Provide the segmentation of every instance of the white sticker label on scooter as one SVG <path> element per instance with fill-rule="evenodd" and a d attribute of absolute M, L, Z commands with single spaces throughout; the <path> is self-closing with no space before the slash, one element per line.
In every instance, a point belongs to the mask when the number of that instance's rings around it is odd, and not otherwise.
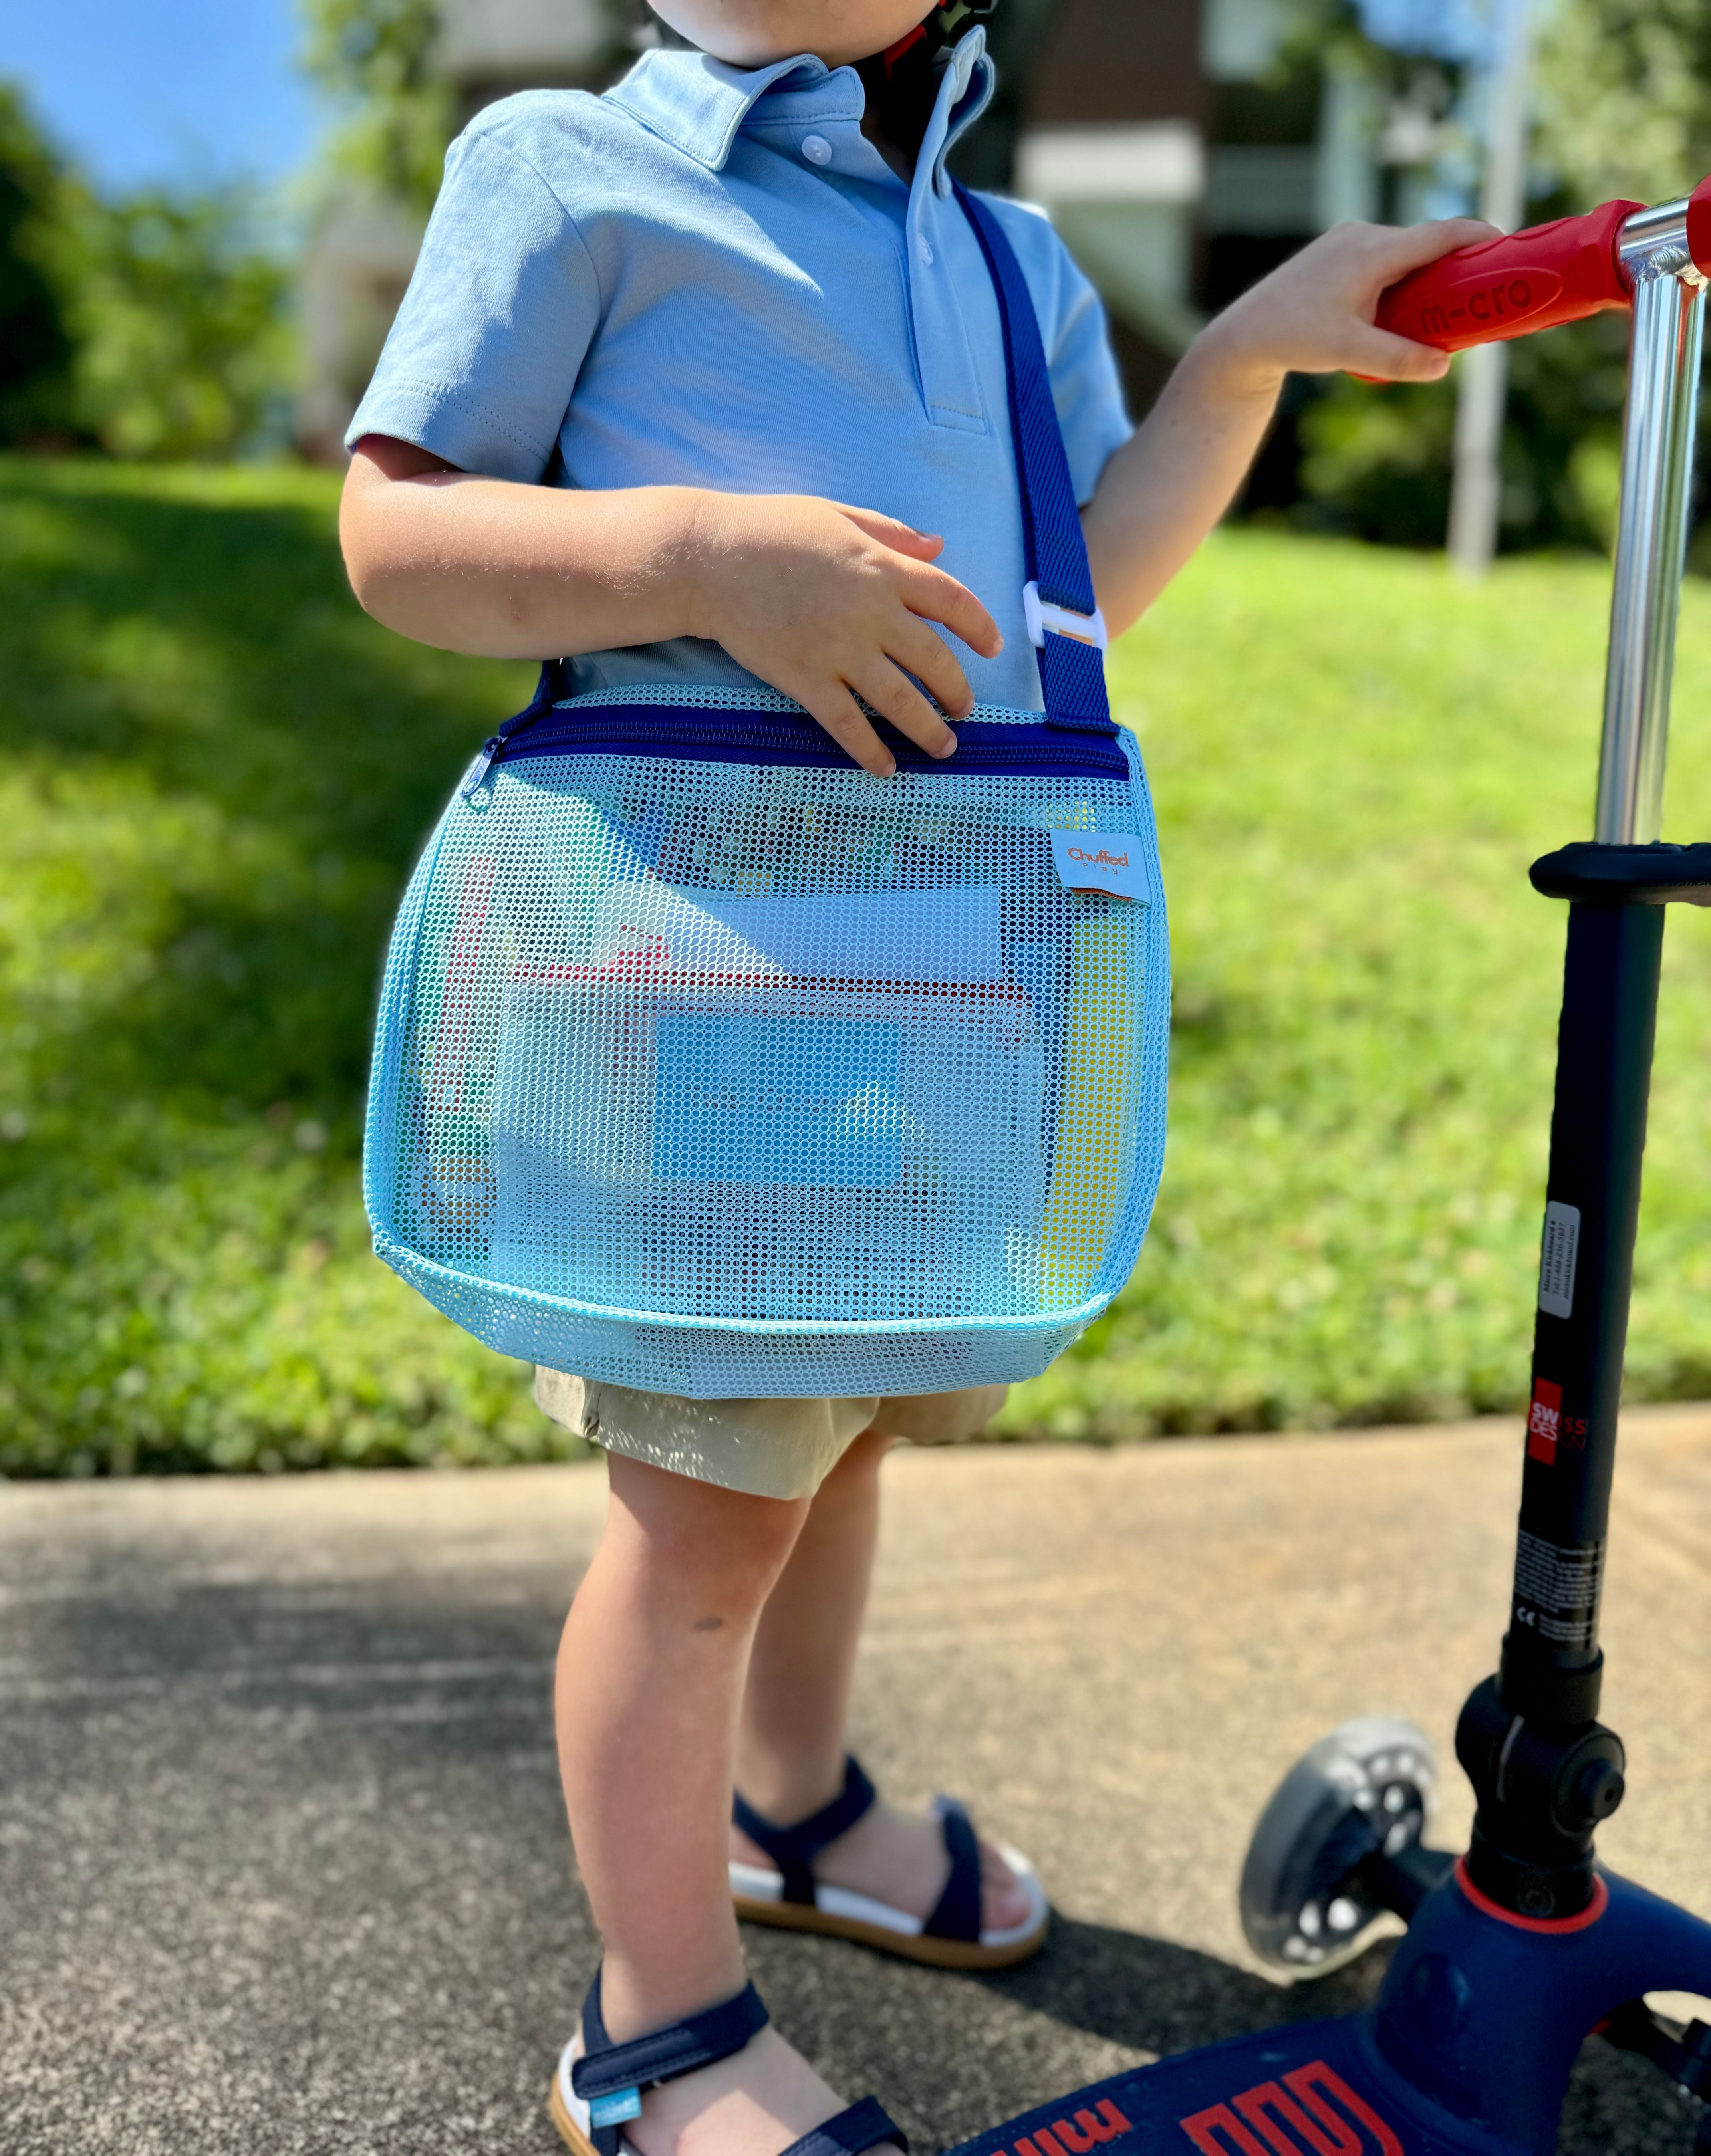
<path fill-rule="evenodd" d="M 1150 902 L 1150 884 L 1139 841 L 1133 834 L 1114 834 L 1083 831 L 1055 831 L 1051 834 L 1055 865 L 1061 880 L 1068 890 L 1143 903 Z"/>
<path fill-rule="evenodd" d="M 1566 1321 L 1572 1314 L 1581 1214 L 1579 1208 L 1551 1200 L 1545 1211 L 1538 1306 L 1546 1313 Z"/>

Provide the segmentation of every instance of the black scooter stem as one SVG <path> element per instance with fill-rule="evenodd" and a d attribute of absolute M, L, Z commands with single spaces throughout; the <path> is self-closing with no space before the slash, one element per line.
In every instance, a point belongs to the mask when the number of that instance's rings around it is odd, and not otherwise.
<path fill-rule="evenodd" d="M 1570 908 L 1526 1450 L 1513 1592 L 1503 1678 L 1503 1702 L 1510 1712 L 1544 1722 L 1590 1720 L 1597 1707 L 1598 1619 L 1640 1199 L 1665 912 L 1660 905 L 1579 902 Z"/>

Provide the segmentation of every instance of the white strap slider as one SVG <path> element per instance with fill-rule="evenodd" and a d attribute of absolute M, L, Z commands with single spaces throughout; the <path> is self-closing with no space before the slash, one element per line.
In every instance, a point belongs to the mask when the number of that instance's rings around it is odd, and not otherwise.
<path fill-rule="evenodd" d="M 1107 649 L 1108 635 L 1102 612 L 1097 608 L 1090 616 L 1082 614 L 1041 599 L 1037 582 L 1030 581 L 1025 585 L 1022 594 L 1027 633 L 1035 646 L 1043 648 L 1047 631 L 1094 646 L 1102 652 Z"/>

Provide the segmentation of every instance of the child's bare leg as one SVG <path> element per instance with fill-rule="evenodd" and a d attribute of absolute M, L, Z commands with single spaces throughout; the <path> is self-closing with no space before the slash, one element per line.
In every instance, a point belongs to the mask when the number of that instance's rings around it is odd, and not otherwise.
<path fill-rule="evenodd" d="M 818 1491 L 758 1620 L 738 1729 L 737 1784 L 763 1816 L 787 1825 L 806 1817 L 831 1800 L 842 1787 L 849 1701 L 879 1527 L 879 1467 L 895 1440 L 872 1430 L 856 1440 Z M 930 1914 L 949 1875 L 942 1832 L 935 1819 L 894 1809 L 881 1802 L 815 1860 L 816 1876 L 922 1916 Z M 984 1928 L 1001 1929 L 1024 1921 L 1030 1904 L 1000 1856 L 983 1843 Z M 733 1826 L 729 1854 L 741 1861 L 764 1865 L 766 1856 Z"/>
<path fill-rule="evenodd" d="M 602 2010 L 610 2036 L 622 2042 L 734 1995 L 746 1980 L 726 1871 L 734 1741 L 742 1687 L 758 1615 L 801 1528 L 808 1507 L 725 1491 L 615 1454 L 610 1456 L 611 1506 L 606 1531 L 566 1623 L 557 1668 L 557 1711 L 561 1768 L 579 1866 L 604 1947 Z M 843 2103 L 771 2027 L 735 2056 L 651 2092 L 626 2136 L 649 2156 L 773 2156 Z"/>
<path fill-rule="evenodd" d="M 867 1602 L 879 1524 L 879 1469 L 892 1440 L 870 1431 L 853 1442 L 807 1507 L 803 1523 L 759 1618 L 738 1724 L 737 1785 L 764 1816 L 787 1822 L 807 1816 L 835 1797 L 843 1784 L 847 1717 L 860 1632 Z"/>
<path fill-rule="evenodd" d="M 616 1453 L 609 1455 L 610 1507 L 604 1537 L 567 1620 L 558 1660 L 556 1704 L 561 1770 L 579 1868 L 605 1948 L 602 2005 L 611 2035 L 621 2041 L 733 1994 L 746 1980 L 723 1870 L 737 1713 L 757 1620 L 803 1524 L 808 1505 L 758 1498 L 670 1473 Z"/>

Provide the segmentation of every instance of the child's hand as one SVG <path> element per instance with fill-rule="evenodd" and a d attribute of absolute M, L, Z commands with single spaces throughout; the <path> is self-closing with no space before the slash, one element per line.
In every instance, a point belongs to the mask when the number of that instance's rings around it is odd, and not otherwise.
<path fill-rule="evenodd" d="M 951 718 L 965 716 L 974 701 L 963 670 L 929 623 L 939 622 L 982 657 L 996 657 L 1004 639 L 987 610 L 963 585 L 931 565 L 944 542 L 876 512 L 808 496 L 708 494 L 699 496 L 686 544 L 692 634 L 717 641 L 742 665 L 796 701 L 864 767 L 883 776 L 896 762 L 854 700 L 856 694 L 928 753 L 943 758 L 954 752 L 956 736 L 907 676 L 916 676 Z"/>
<path fill-rule="evenodd" d="M 1231 390 L 1270 398 L 1287 372 L 1323 373 L 1342 370 L 1387 381 L 1430 381 L 1442 377 L 1451 363 L 1448 354 L 1375 327 L 1374 316 L 1381 292 L 1411 271 L 1460 247 L 1490 240 L 1497 229 L 1480 220 L 1463 217 L 1402 228 L 1349 222 L 1327 231 L 1236 301 L 1197 340 L 1201 364 L 1214 367 Z"/>

